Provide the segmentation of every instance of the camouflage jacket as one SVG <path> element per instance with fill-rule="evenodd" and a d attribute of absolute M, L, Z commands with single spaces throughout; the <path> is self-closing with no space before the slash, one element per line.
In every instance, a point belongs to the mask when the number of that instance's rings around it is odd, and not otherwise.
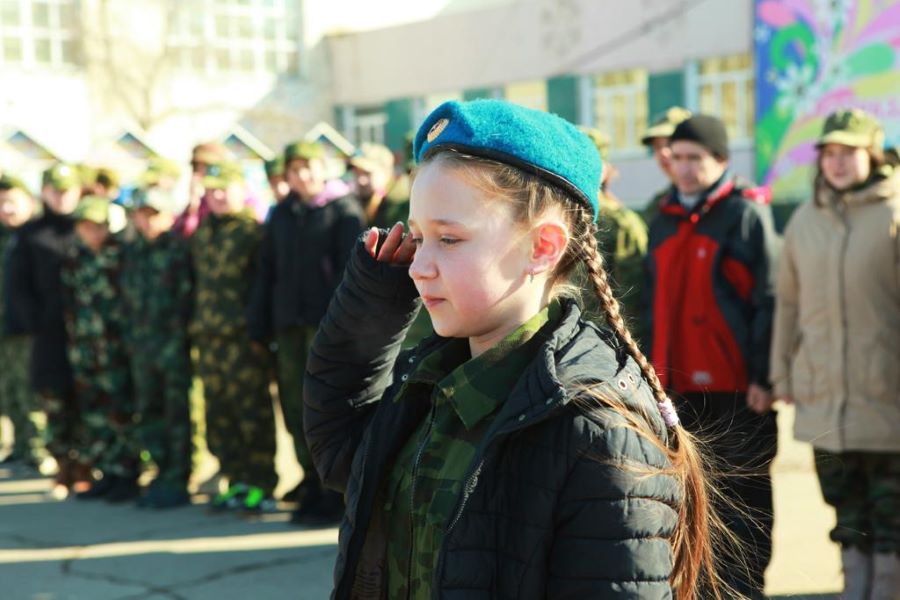
<path fill-rule="evenodd" d="M 202 222 L 191 239 L 191 252 L 195 273 L 195 304 L 191 329 L 192 335 L 211 335 L 224 336 L 245 335 L 247 326 L 246 309 L 255 274 L 256 261 L 263 231 L 251 212 L 244 211 L 236 214 L 221 216 L 212 214 Z"/>
<path fill-rule="evenodd" d="M 6 281 L 6 272 L 8 261 L 8 249 L 13 238 L 14 234 L 13 230 L 3 225 L 0 225 L 0 336 L 3 336 L 6 320 L 6 289 L 5 285 Z"/>
<path fill-rule="evenodd" d="M 644 314 L 645 291 L 645 279 L 644 260 L 647 252 L 648 234 L 647 225 L 637 213 L 625 207 L 616 200 L 601 194 L 598 222 L 598 245 L 604 259 L 605 266 L 616 296 L 620 302 L 625 316 L 634 336 L 639 340 L 645 338 L 645 328 L 641 320 Z M 589 313 L 596 318 L 598 311 L 597 302 L 588 288 L 586 306 Z"/>
<path fill-rule="evenodd" d="M 112 238 L 96 253 L 79 243 L 74 244 L 61 269 L 64 315 L 68 337 L 68 354 L 76 379 L 89 375 L 93 385 L 101 383 L 93 380 L 98 373 L 115 378 L 115 371 L 121 371 L 123 377 L 127 378 L 128 358 L 124 343 L 126 317 L 121 294 L 121 282 L 124 248 L 119 240 Z M 104 387 L 111 391 L 117 385 L 109 380 Z"/>
<path fill-rule="evenodd" d="M 188 242 L 170 231 L 153 241 L 146 240 L 140 236 L 127 248 L 122 280 L 122 289 L 128 320 L 127 338 L 133 349 L 146 349 L 144 344 L 170 340 L 186 340 L 193 306 L 192 292 L 193 278 Z"/>
<path fill-rule="evenodd" d="M 395 398 L 394 402 L 418 402 L 431 397 L 431 410 L 401 451 L 394 465 L 383 492 L 388 536 L 388 598 L 431 598 L 432 579 L 443 539 L 443 533 L 460 496 L 465 478 L 474 461 L 478 444 L 490 423 L 491 417 L 513 387 L 546 338 L 537 334 L 548 321 L 557 322 L 562 314 L 560 304 L 554 303 L 517 329 L 496 346 L 475 359 L 470 359 L 468 338 L 458 338 L 423 359 Z"/>

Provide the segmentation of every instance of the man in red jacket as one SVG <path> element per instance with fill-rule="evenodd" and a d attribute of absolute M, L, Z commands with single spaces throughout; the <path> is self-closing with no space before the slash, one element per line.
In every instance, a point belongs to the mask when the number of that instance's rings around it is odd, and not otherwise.
<path fill-rule="evenodd" d="M 730 174 L 727 132 L 719 118 L 697 114 L 678 125 L 670 139 L 672 185 L 650 226 L 648 261 L 651 338 L 651 358 L 661 380 L 679 404 L 684 425 L 706 441 L 721 473 L 726 502 L 719 509 L 726 523 L 745 545 L 744 552 L 723 569 L 728 582 L 738 591 L 753 598 L 762 596 L 764 572 L 771 554 L 772 500 L 769 466 L 778 445 L 768 375 L 768 362 L 773 310 L 773 277 L 779 244 L 766 191 L 749 185 Z"/>

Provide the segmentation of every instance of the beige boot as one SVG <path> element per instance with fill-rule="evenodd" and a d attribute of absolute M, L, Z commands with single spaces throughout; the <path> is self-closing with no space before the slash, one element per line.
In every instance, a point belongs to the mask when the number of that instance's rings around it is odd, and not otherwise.
<path fill-rule="evenodd" d="M 872 556 L 852 547 L 844 547 L 841 554 L 844 578 L 844 590 L 842 600 L 869 600 L 869 589 L 872 573 Z"/>
<path fill-rule="evenodd" d="M 870 600 L 900 600 L 900 555 L 893 553 L 876 553 L 873 557 L 873 568 Z"/>

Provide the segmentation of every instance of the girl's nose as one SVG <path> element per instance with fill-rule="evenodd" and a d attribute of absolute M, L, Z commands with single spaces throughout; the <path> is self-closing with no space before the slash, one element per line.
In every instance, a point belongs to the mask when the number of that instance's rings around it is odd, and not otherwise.
<path fill-rule="evenodd" d="M 418 280 L 429 279 L 435 277 L 437 272 L 433 262 L 429 256 L 428 252 L 423 243 L 417 250 L 409 267 L 409 275 L 414 280 Z"/>

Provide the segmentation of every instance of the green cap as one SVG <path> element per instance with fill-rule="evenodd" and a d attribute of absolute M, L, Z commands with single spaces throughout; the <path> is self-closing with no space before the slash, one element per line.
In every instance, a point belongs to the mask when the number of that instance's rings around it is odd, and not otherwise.
<path fill-rule="evenodd" d="M 98 224 L 107 224 L 109 220 L 110 201 L 106 198 L 94 195 L 88 195 L 81 199 L 73 214 L 75 220 L 89 221 Z"/>
<path fill-rule="evenodd" d="M 17 189 L 22 191 L 31 197 L 31 193 L 30 191 L 22 180 L 9 174 L 3 174 L 0 178 L 0 191 L 7 191 Z"/>
<path fill-rule="evenodd" d="M 231 152 L 220 142 L 211 141 L 198 144 L 192 149 L 192 163 L 200 163 L 208 165 L 222 162 L 233 158 Z"/>
<path fill-rule="evenodd" d="M 409 172 L 416 166 L 414 154 L 414 142 L 416 131 L 409 131 L 404 138 L 404 159 L 406 168 Z"/>
<path fill-rule="evenodd" d="M 609 137 L 603 132 L 596 128 L 580 127 L 581 130 L 589 137 L 596 147 L 602 159 L 605 163 L 608 159 L 611 141 Z"/>
<path fill-rule="evenodd" d="M 74 166 L 63 163 L 56 163 L 43 173 L 42 181 L 42 185 L 50 185 L 59 190 L 67 190 L 81 185 L 81 179 L 79 174 Z"/>
<path fill-rule="evenodd" d="M 133 195 L 133 209 L 150 208 L 160 212 L 176 214 L 176 205 L 174 196 L 170 193 L 159 188 L 152 187 L 150 188 L 136 190 Z"/>
<path fill-rule="evenodd" d="M 671 136 L 678 125 L 692 116 L 692 112 L 680 106 L 673 106 L 662 113 L 655 116 L 650 126 L 644 134 L 641 141 L 645 145 L 651 145 L 654 138 L 667 138 Z"/>
<path fill-rule="evenodd" d="M 303 159 L 307 160 L 324 158 L 325 155 L 324 148 L 319 142 L 299 141 L 286 146 L 284 152 L 284 159 L 285 165 L 295 159 Z"/>
<path fill-rule="evenodd" d="M 181 174 L 181 166 L 175 161 L 161 156 L 155 155 L 150 157 L 148 161 L 147 169 L 138 180 L 144 186 L 156 185 L 164 176 L 173 179 L 178 179 Z"/>
<path fill-rule="evenodd" d="M 350 165 L 369 173 L 379 171 L 392 174 L 394 165 L 394 155 L 386 146 L 374 143 L 362 143 L 355 154 L 349 160 Z"/>
<path fill-rule="evenodd" d="M 268 178 L 283 176 L 284 174 L 284 156 L 279 156 L 271 160 L 265 161 L 265 171 Z"/>
<path fill-rule="evenodd" d="M 203 180 L 203 186 L 208 189 L 223 189 L 234 183 L 239 183 L 243 181 L 243 173 L 240 165 L 236 162 L 229 161 L 208 165 L 206 174 Z"/>
<path fill-rule="evenodd" d="M 815 144 L 817 148 L 832 143 L 861 148 L 882 147 L 884 143 L 884 132 L 880 123 L 871 115 L 860 109 L 838 110 L 827 117 L 820 137 Z"/>

